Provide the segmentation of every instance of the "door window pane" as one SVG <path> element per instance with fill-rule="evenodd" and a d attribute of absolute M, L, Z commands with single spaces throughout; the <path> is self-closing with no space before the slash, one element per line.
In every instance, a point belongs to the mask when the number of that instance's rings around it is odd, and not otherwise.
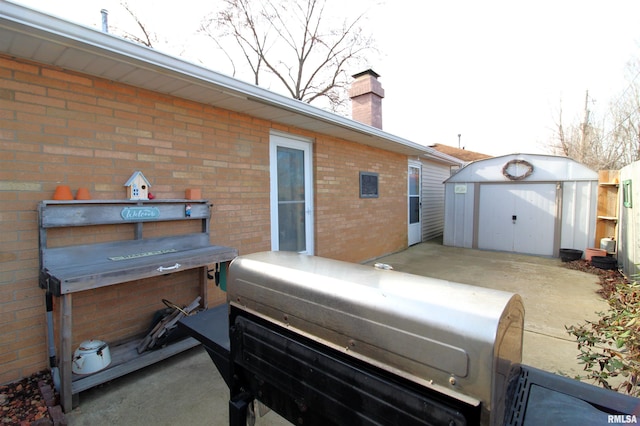
<path fill-rule="evenodd" d="M 304 151 L 295 149 L 283 147 L 277 147 L 278 192 L 278 201 L 304 201 L 305 197 L 304 177 Z"/>
<path fill-rule="evenodd" d="M 301 252 L 306 251 L 305 192 L 305 186 L 304 151 L 296 149 L 278 146 L 277 151 L 278 197 L 278 218 L 279 250 Z"/>
<path fill-rule="evenodd" d="M 410 167 L 409 176 L 409 194 L 410 196 L 415 195 L 419 195 L 420 170 L 418 168 L 414 167 Z"/>
<path fill-rule="evenodd" d="M 290 203 L 279 203 L 278 215 L 279 223 L 279 250 L 286 251 L 302 252 L 306 250 L 305 241 L 306 241 L 305 228 L 305 219 L 304 202 L 294 202 Z"/>
<path fill-rule="evenodd" d="M 420 206 L 419 197 L 410 197 L 409 200 L 410 204 L 409 209 L 409 223 L 411 224 L 416 223 L 420 221 Z"/>

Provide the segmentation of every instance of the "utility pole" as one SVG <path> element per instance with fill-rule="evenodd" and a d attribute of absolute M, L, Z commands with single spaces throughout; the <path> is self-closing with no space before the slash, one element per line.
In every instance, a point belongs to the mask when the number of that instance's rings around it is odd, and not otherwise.
<path fill-rule="evenodd" d="M 587 143 L 588 143 L 587 138 L 588 129 L 589 121 L 589 112 L 588 108 L 589 94 L 587 89 L 585 97 L 584 112 L 584 120 L 582 124 L 582 131 L 580 147 L 579 161 L 585 164 L 588 150 Z"/>
<path fill-rule="evenodd" d="M 458 134 L 458 146 L 459 150 L 461 146 L 460 142 L 461 134 Z"/>

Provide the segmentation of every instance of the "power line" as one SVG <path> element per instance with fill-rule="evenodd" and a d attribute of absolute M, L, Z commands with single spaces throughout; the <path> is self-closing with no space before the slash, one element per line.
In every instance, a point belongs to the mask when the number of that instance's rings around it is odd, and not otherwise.
<path fill-rule="evenodd" d="M 619 129 L 626 121 L 630 119 L 633 114 L 636 113 L 640 112 L 640 107 L 638 107 L 630 112 L 627 116 L 620 121 L 614 128 L 605 135 L 604 134 L 603 139 L 607 139 L 609 137 Z"/>
<path fill-rule="evenodd" d="M 639 70 L 628 85 L 623 92 L 618 98 L 612 108 L 615 108 L 620 101 L 624 98 L 628 90 L 632 88 L 634 85 L 635 81 L 640 75 L 640 70 Z"/>
<path fill-rule="evenodd" d="M 615 122 L 615 117 L 613 117 L 613 113 L 620 103 L 626 96 L 628 91 L 634 87 L 636 79 L 640 76 L 640 69 L 631 80 L 625 89 L 616 100 L 609 108 L 603 119 L 605 121 L 609 115 Z M 614 128 L 612 132 L 616 130 L 619 126 L 619 125 Z M 631 115 L 631 114 L 624 119 L 626 120 Z"/>

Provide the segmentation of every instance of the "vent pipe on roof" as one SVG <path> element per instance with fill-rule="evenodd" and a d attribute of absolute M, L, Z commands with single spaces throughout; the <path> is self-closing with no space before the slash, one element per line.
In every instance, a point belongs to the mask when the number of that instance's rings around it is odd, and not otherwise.
<path fill-rule="evenodd" d="M 102 22 L 102 31 L 106 33 L 110 32 L 109 31 L 108 24 L 108 10 L 104 9 L 101 10 Z"/>
<path fill-rule="evenodd" d="M 378 80 L 379 75 L 369 68 L 368 70 L 351 76 L 355 79 L 351 86 L 349 93 L 352 103 L 352 119 L 377 128 L 382 129 L 382 98 L 384 98 L 384 90 Z"/>

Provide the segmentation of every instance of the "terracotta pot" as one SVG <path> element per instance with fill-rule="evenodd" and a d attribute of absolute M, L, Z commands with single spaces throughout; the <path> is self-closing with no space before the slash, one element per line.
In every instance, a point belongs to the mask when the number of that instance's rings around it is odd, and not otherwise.
<path fill-rule="evenodd" d="M 191 188 L 185 190 L 185 198 L 189 200 L 198 200 L 202 198 L 201 191 L 201 189 L 197 188 Z"/>
<path fill-rule="evenodd" d="M 54 193 L 53 199 L 56 200 L 73 200 L 73 195 L 71 190 L 69 186 L 65 185 L 58 185 Z"/>
<path fill-rule="evenodd" d="M 82 187 L 77 190 L 76 197 L 75 199 L 78 200 L 90 200 L 91 198 L 89 190 L 85 187 Z"/>
<path fill-rule="evenodd" d="M 587 248 L 585 251 L 585 258 L 587 261 L 591 261 L 592 257 L 595 256 L 606 256 L 607 254 L 606 250 L 597 248 Z"/>

